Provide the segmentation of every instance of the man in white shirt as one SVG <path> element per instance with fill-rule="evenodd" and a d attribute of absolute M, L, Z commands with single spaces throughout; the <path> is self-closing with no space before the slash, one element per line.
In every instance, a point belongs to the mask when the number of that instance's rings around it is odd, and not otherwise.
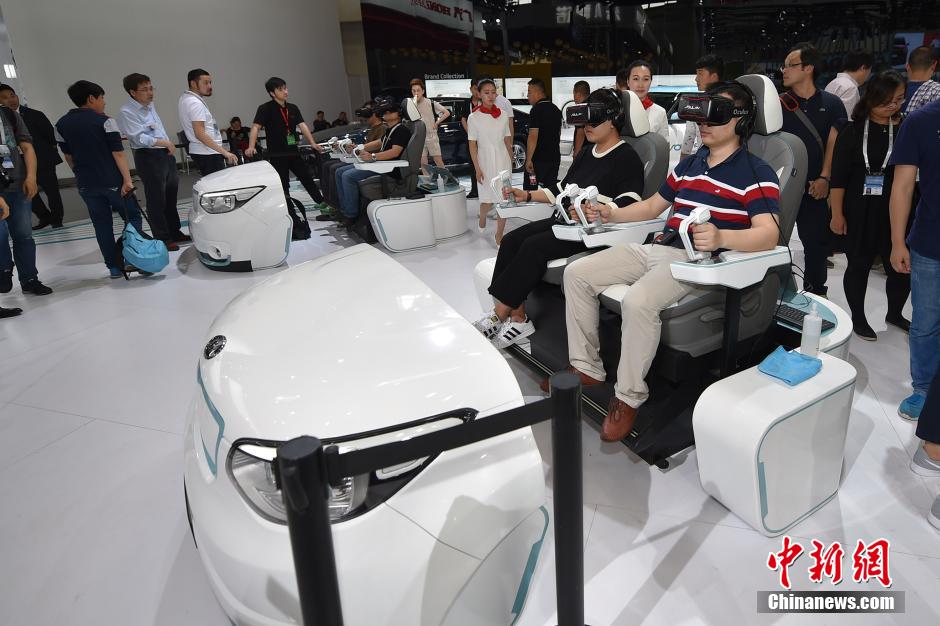
<path fill-rule="evenodd" d="M 129 97 L 117 116 L 117 122 L 122 134 L 126 136 L 134 155 L 136 168 L 144 187 L 147 213 L 155 238 L 164 241 L 169 251 L 179 250 L 178 243 L 192 240 L 182 232 L 177 208 L 178 174 L 175 156 L 176 147 L 169 138 L 161 119 L 153 105 L 154 89 L 149 77 L 139 73 L 132 73 L 123 78 L 123 86 Z"/>
<path fill-rule="evenodd" d="M 872 54 L 858 50 L 846 55 L 843 65 L 843 71 L 825 87 L 825 91 L 836 95 L 843 101 L 849 120 L 852 120 L 854 110 L 860 99 L 859 87 L 867 81 L 871 74 L 874 58 Z"/>
<path fill-rule="evenodd" d="M 699 91 L 705 92 L 710 85 L 720 82 L 724 73 L 724 63 L 722 58 L 713 54 L 708 54 L 696 60 L 695 83 Z M 695 153 L 703 146 L 698 124 L 693 122 L 687 122 L 683 139 L 680 150 L 680 160 Z"/>
<path fill-rule="evenodd" d="M 224 169 L 226 162 L 236 166 L 237 157 L 223 147 L 221 132 L 204 99 L 212 95 L 212 78 L 205 69 L 193 69 L 188 74 L 189 90 L 183 93 L 178 104 L 179 117 L 184 132 L 189 142 L 188 152 L 203 176 Z"/>

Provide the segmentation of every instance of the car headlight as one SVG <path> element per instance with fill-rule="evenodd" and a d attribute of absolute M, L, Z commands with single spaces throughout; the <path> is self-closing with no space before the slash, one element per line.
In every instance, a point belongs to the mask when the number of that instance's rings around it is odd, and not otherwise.
<path fill-rule="evenodd" d="M 273 463 L 276 456 L 277 447 L 243 444 L 233 448 L 229 463 L 229 471 L 238 490 L 255 512 L 267 519 L 279 523 L 286 523 L 286 510 L 281 491 L 276 485 L 273 468 Z M 346 478 L 341 486 L 332 488 L 329 503 L 330 518 L 334 522 L 341 521 L 356 511 L 363 503 L 368 492 L 369 475 Z M 351 448 L 340 447 L 341 452 Z"/>
<path fill-rule="evenodd" d="M 228 457 L 228 472 L 239 493 L 256 513 L 269 521 L 286 524 L 286 509 L 281 492 L 275 481 L 273 464 L 276 458 L 279 443 L 255 440 L 236 441 Z M 328 506 L 332 523 L 341 522 L 361 514 L 383 503 L 409 482 L 432 461 L 434 457 L 427 457 L 385 468 L 370 474 L 346 478 L 340 486 L 331 488 Z M 336 442 L 341 452 L 368 447 L 393 441 L 405 441 L 415 436 L 448 428 L 472 420 L 476 414 L 474 410 L 462 409 L 448 414 L 403 425 L 398 428 L 374 432 L 365 437 L 353 436 L 332 442 L 324 440 L 325 446 Z"/>
<path fill-rule="evenodd" d="M 199 204 L 206 212 L 216 214 L 229 212 L 242 206 L 263 190 L 265 186 L 255 186 L 240 189 L 220 191 L 216 192 L 208 192 L 200 195 L 199 200 Z"/>

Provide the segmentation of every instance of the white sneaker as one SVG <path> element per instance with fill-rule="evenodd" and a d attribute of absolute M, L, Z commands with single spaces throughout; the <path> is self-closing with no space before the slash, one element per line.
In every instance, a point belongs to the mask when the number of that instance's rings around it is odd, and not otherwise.
<path fill-rule="evenodd" d="M 936 477 L 940 476 L 940 462 L 935 461 L 928 456 L 922 445 L 919 445 L 910 465 L 912 471 L 916 474 L 927 477 Z"/>
<path fill-rule="evenodd" d="M 494 346 L 500 349 L 505 349 L 512 345 L 520 342 L 535 332 L 534 324 L 527 318 L 524 322 L 518 322 L 514 321 L 510 318 L 501 326 L 497 334 L 491 340 Z"/>
<path fill-rule="evenodd" d="M 927 518 L 929 523 L 939 530 L 940 530 L 940 495 L 934 501 L 930 511 L 928 513 Z"/>
<path fill-rule="evenodd" d="M 494 312 L 491 312 L 478 320 L 472 323 L 473 327 L 486 337 L 488 339 L 492 340 L 494 336 L 498 333 L 503 323 Z"/>

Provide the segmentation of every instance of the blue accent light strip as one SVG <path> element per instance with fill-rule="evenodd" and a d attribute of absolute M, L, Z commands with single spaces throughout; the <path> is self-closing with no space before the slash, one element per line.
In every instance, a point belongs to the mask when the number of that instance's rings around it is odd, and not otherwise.
<path fill-rule="evenodd" d="M 529 590 L 532 578 L 537 564 L 547 531 L 549 520 L 549 513 L 544 505 L 539 509 L 543 514 L 545 524 L 540 538 L 532 546 L 514 602 L 511 612 L 514 618 L 510 626 L 514 625 L 518 620 L 524 607 Z"/>
<path fill-rule="evenodd" d="M 217 476 L 217 459 L 223 435 L 225 423 L 221 415 L 209 397 L 204 385 L 201 373 L 201 367 L 197 367 L 197 381 L 207 407 L 209 411 L 219 428 L 214 447 L 214 453 L 210 453 L 206 445 L 204 438 L 200 430 L 202 440 L 203 448 L 209 468 L 213 476 Z"/>

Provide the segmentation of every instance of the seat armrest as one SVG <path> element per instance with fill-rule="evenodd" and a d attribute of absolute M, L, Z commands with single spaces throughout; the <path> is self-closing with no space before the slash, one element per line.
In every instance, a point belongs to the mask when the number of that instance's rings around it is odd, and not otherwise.
<path fill-rule="evenodd" d="M 607 247 L 615 245 L 626 245 L 632 243 L 644 243 L 650 234 L 662 231 L 665 226 L 665 221 L 661 219 L 655 219 L 636 222 L 604 224 L 598 232 L 591 232 L 592 229 L 583 229 L 582 240 L 588 248 Z"/>
<path fill-rule="evenodd" d="M 741 289 L 761 282 L 771 268 L 789 265 L 791 261 L 789 249 L 781 245 L 772 250 L 750 253 L 731 251 L 723 252 L 716 261 L 710 264 L 690 262 L 674 262 L 670 264 L 671 273 L 676 280 L 700 285 L 721 286 L 737 289 Z"/>
<path fill-rule="evenodd" d="M 569 241 L 581 241 L 583 234 L 581 225 L 573 225 L 555 224 L 552 228 L 555 238 L 560 240 Z"/>
<path fill-rule="evenodd" d="M 528 203 L 518 203 L 510 205 L 501 205 L 497 207 L 497 213 L 500 218 L 517 218 L 529 221 L 536 221 L 549 218 L 553 215 L 555 208 L 553 204 L 541 202 L 530 202 Z"/>
<path fill-rule="evenodd" d="M 357 159 L 354 159 L 356 169 L 368 171 L 380 174 L 387 174 L 400 167 L 408 167 L 408 161 L 402 160 L 392 160 L 369 162 L 362 162 Z"/>

